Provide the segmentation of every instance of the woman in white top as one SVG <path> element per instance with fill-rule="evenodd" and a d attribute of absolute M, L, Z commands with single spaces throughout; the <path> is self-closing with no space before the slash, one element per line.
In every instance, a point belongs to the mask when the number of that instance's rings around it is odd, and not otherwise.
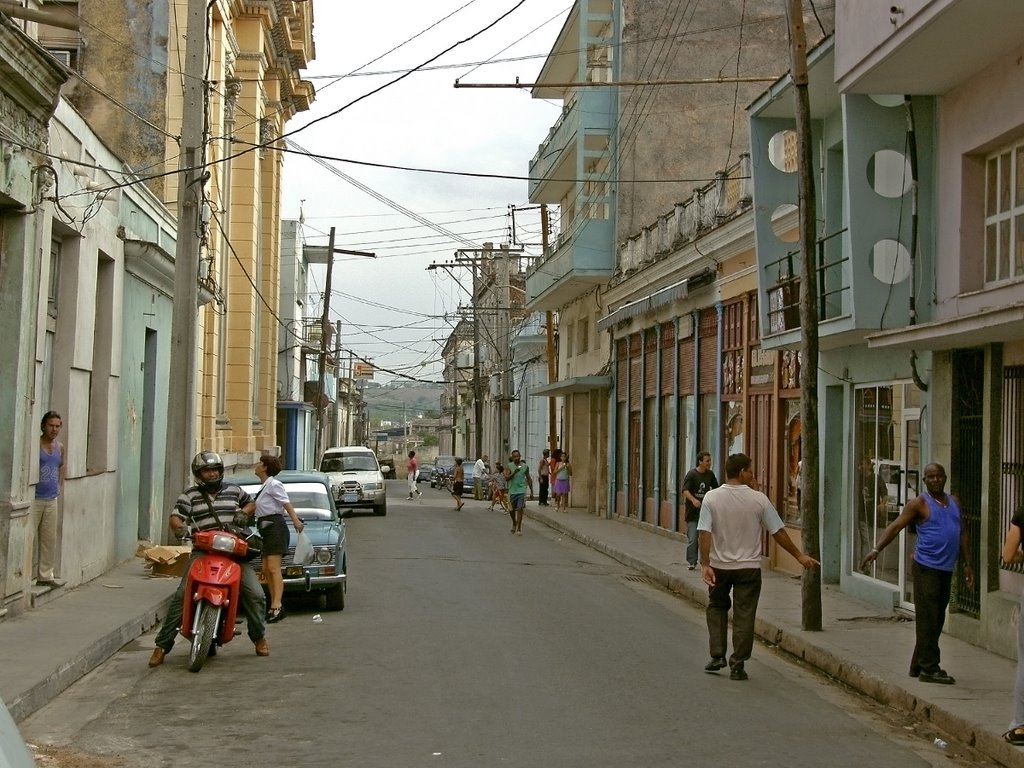
<path fill-rule="evenodd" d="M 270 593 L 267 622 L 274 623 L 284 618 L 285 614 L 282 607 L 283 593 L 282 559 L 288 550 L 290 535 L 284 517 L 285 512 L 289 515 L 297 533 L 302 531 L 304 526 L 290 502 L 284 485 L 275 478 L 282 468 L 279 457 L 264 454 L 255 466 L 254 471 L 264 485 L 256 496 L 255 516 L 258 530 L 263 540 L 262 559 L 262 574 Z"/>

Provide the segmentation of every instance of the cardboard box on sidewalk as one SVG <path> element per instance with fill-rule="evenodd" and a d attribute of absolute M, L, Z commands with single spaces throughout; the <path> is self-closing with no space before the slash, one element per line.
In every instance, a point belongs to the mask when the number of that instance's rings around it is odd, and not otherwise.
<path fill-rule="evenodd" d="M 156 577 L 179 577 L 185 573 L 191 551 L 191 546 L 172 546 L 166 545 L 148 546 L 148 543 L 140 543 L 136 555 L 145 559 L 144 567 L 150 571 L 150 575 Z"/>

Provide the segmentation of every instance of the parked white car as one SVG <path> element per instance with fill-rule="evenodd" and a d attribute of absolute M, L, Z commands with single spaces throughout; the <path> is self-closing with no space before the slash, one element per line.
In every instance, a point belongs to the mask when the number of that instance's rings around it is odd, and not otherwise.
<path fill-rule="evenodd" d="M 359 509 L 371 510 L 376 515 L 387 515 L 387 503 L 384 476 L 376 456 L 372 450 L 363 446 L 328 447 L 321 458 L 319 470 L 328 475 L 336 505 L 343 515 L 348 515 Z"/>

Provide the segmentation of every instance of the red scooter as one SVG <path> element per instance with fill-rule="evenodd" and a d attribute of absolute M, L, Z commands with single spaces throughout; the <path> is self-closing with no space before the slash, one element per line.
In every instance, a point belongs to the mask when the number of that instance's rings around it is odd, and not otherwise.
<path fill-rule="evenodd" d="M 193 548 L 203 553 L 189 565 L 182 611 L 181 634 L 192 642 L 188 668 L 192 672 L 200 671 L 208 657 L 216 652 L 214 647 L 228 643 L 234 637 L 236 617 L 241 597 L 242 562 L 250 548 L 245 538 L 232 532 L 221 530 L 202 530 L 191 533 Z"/>

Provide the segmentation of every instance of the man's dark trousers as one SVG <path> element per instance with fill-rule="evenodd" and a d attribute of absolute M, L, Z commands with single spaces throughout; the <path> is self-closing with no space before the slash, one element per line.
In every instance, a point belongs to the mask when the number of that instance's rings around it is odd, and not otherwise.
<path fill-rule="evenodd" d="M 549 476 L 545 475 L 539 475 L 539 505 L 546 505 L 548 501 L 549 485 Z"/>
<path fill-rule="evenodd" d="M 910 672 L 914 674 L 922 671 L 932 673 L 940 670 L 940 657 L 939 642 L 951 593 L 952 572 L 938 570 L 924 566 L 914 561 L 912 565 L 912 572 L 914 596 L 916 643 L 911 662 Z"/>
<path fill-rule="evenodd" d="M 709 601 L 706 609 L 710 654 L 714 658 L 726 657 L 729 608 L 733 607 L 733 652 L 729 658 L 730 668 L 741 668 L 752 654 L 756 613 L 762 582 L 762 575 L 759 567 L 733 570 L 715 569 L 715 585 L 709 588 Z"/>

